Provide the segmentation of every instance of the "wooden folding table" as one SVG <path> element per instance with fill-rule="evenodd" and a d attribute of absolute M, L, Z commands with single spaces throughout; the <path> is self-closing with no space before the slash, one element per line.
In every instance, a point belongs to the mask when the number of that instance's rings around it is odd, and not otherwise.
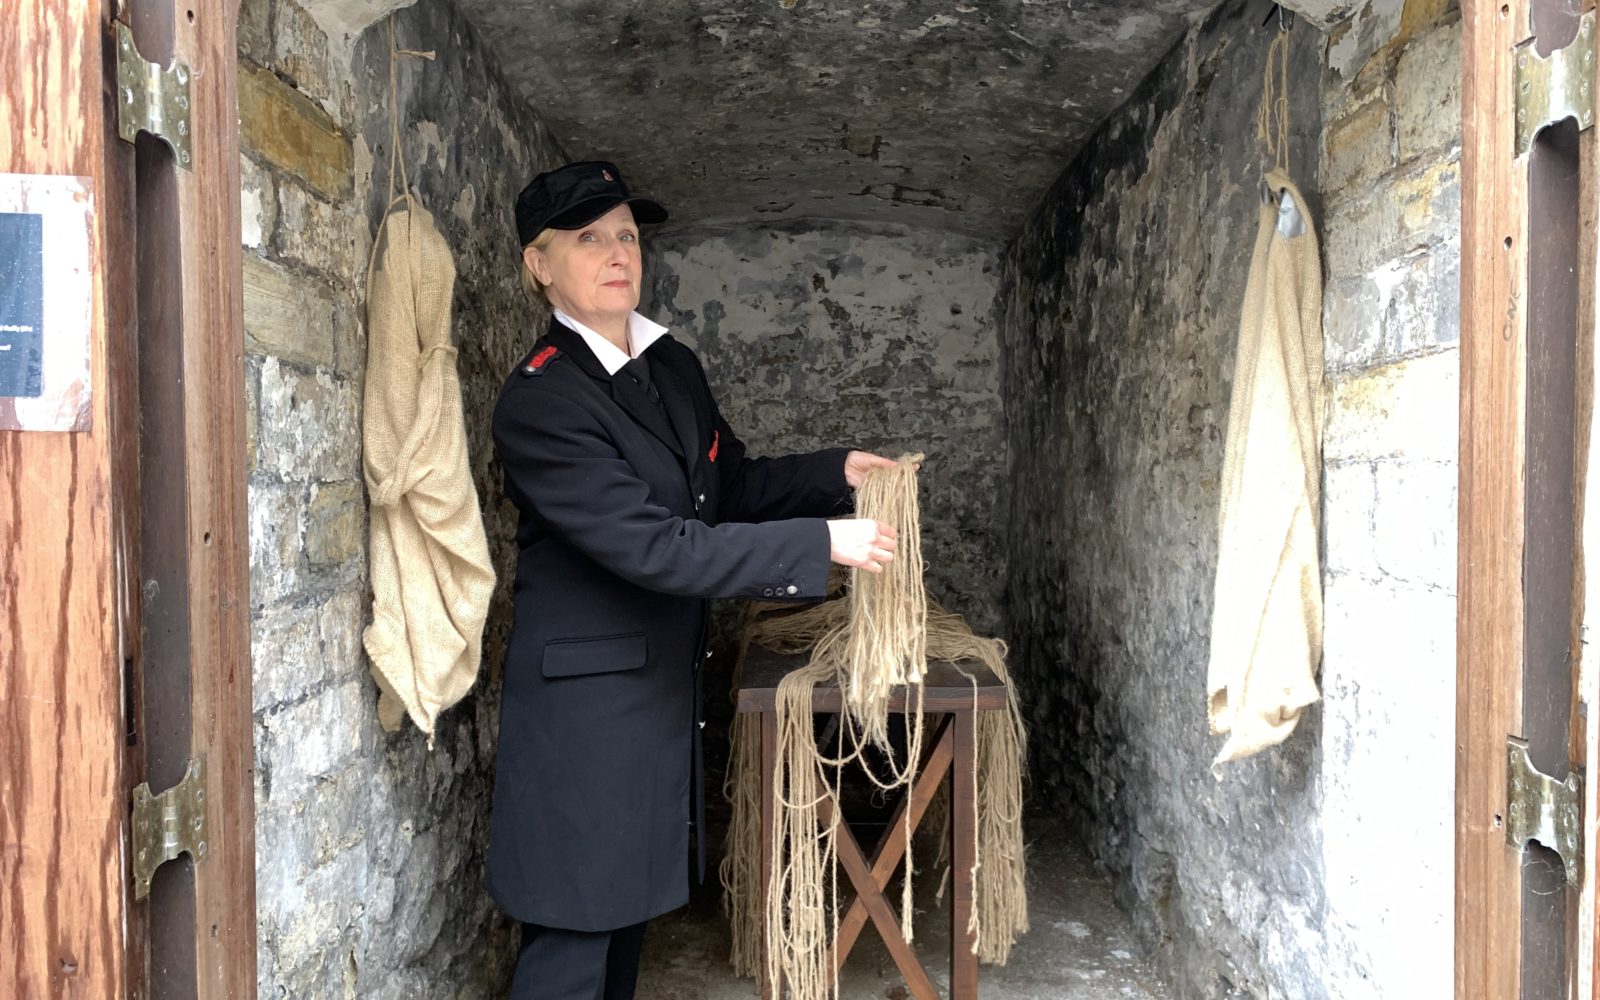
<path fill-rule="evenodd" d="M 836 841 L 838 857 L 856 894 L 842 918 L 834 948 L 835 967 L 841 967 L 869 919 L 874 924 L 915 1000 L 940 1000 L 936 988 L 903 935 L 894 909 L 883 893 L 904 854 L 907 824 L 915 831 L 937 789 L 948 774 L 951 784 L 951 854 L 952 858 L 950 1000 L 975 1000 L 977 993 L 977 959 L 973 951 L 975 936 L 967 931 L 973 900 L 972 868 L 976 850 L 975 806 L 976 711 L 1005 711 L 1007 700 L 1004 684 L 980 661 L 929 661 L 920 704 L 922 712 L 938 718 L 914 784 L 900 802 L 870 858 L 864 854 L 845 823 L 840 824 Z M 752 645 L 743 664 L 736 699 L 737 711 L 760 714 L 761 829 L 762 909 L 772 867 L 773 785 L 777 761 L 776 691 L 781 678 L 807 661 L 804 656 L 776 654 Z M 811 708 L 814 714 L 840 713 L 843 699 L 836 685 L 815 688 Z M 891 713 L 907 712 L 908 691 L 903 687 L 895 689 L 889 705 Z M 821 821 L 831 822 L 838 805 L 830 794 L 819 807 Z M 764 959 L 760 979 L 762 1000 L 773 1000 L 776 988 L 766 979 Z M 914 691 L 909 698 L 911 712 L 919 708 Z"/>

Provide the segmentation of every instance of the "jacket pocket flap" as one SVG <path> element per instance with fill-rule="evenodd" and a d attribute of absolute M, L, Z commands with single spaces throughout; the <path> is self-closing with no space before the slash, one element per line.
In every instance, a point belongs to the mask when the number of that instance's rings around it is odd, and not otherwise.
<path fill-rule="evenodd" d="M 548 678 L 578 676 L 632 670 L 643 666 L 647 656 L 646 635 L 642 632 L 615 636 L 579 639 L 550 640 L 546 642 L 543 655 L 542 674 Z"/>

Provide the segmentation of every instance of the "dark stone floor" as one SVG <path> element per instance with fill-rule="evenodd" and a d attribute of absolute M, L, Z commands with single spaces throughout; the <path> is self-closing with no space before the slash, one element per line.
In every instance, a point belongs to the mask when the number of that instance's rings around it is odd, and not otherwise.
<path fill-rule="evenodd" d="M 1148 969 L 1125 918 L 1116 908 L 1109 889 L 1060 819 L 1038 814 L 1025 825 L 1029 844 L 1030 932 L 1019 939 L 1005 967 L 980 966 L 980 993 L 983 1000 L 1170 1000 L 1172 992 Z M 697 887 L 690 906 L 652 922 L 638 993 L 642 1000 L 746 1000 L 757 995 L 755 981 L 736 978 L 728 963 L 728 930 L 719 907 L 713 857 L 708 887 Z M 870 926 L 848 961 L 840 982 L 843 1000 L 908 1000 L 909 995 L 887 953 Z M 933 896 L 942 873 L 936 870 L 918 884 L 914 943 L 932 979 L 941 990 L 947 988 L 949 933 L 948 913 Z"/>

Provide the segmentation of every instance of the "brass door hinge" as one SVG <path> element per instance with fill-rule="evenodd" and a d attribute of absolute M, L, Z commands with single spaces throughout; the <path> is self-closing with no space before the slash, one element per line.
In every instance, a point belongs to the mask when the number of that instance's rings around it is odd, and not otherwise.
<path fill-rule="evenodd" d="M 114 22 L 116 35 L 117 93 L 117 122 L 120 139 L 133 143 L 139 131 L 145 131 L 168 143 L 181 166 L 191 170 L 190 117 L 190 72 L 186 64 L 176 60 L 169 69 L 143 59 L 137 49 L 130 29 L 122 22 Z"/>
<path fill-rule="evenodd" d="M 1507 737 L 1507 842 L 1520 851 L 1531 841 L 1536 841 L 1560 856 L 1563 862 L 1567 882 L 1574 887 L 1581 887 L 1583 839 L 1582 819 L 1583 803 L 1583 783 L 1577 774 L 1570 773 L 1561 782 L 1539 771 L 1533 766 L 1526 741 Z"/>
<path fill-rule="evenodd" d="M 1580 131 L 1593 126 L 1595 118 L 1594 87 L 1596 51 L 1596 12 L 1592 9 L 1582 15 L 1577 36 L 1571 44 L 1544 57 L 1538 56 L 1531 41 L 1518 51 L 1514 65 L 1516 105 L 1515 130 L 1516 156 L 1528 153 L 1538 132 L 1546 126 L 1570 117 L 1576 118 Z"/>
<path fill-rule="evenodd" d="M 148 783 L 142 783 L 134 789 L 132 796 L 132 845 L 135 898 L 141 899 L 149 894 L 151 881 L 157 867 L 187 851 L 197 863 L 207 854 L 206 789 L 206 759 L 202 756 L 190 761 L 185 776 L 179 784 L 157 795 L 152 795 Z"/>

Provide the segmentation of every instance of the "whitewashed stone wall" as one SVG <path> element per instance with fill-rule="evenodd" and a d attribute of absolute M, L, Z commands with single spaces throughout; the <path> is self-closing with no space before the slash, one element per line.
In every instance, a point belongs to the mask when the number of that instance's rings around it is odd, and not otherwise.
<path fill-rule="evenodd" d="M 1216 498 L 1239 298 L 1253 230 L 1257 155 L 1252 122 L 1266 40 L 1256 5 L 1231 3 L 1192 32 L 1074 162 L 1006 252 L 936 233 L 822 224 L 737 232 L 679 231 L 652 248 L 652 312 L 702 353 L 729 419 L 759 452 L 838 444 L 928 451 L 926 515 L 930 587 L 985 632 L 1004 624 L 1033 728 L 1033 798 L 1072 812 L 1146 938 L 1188 997 L 1443 998 L 1449 991 L 1459 177 L 1458 17 L 1446 2 L 1399 9 L 1385 0 L 1325 36 L 1296 28 L 1293 73 L 1296 167 L 1322 221 L 1330 390 L 1325 454 L 1326 696 L 1289 743 L 1212 781 L 1203 692 Z M 482 863 L 499 660 L 510 613 L 503 595 L 491 618 L 480 691 L 447 716 L 432 752 L 414 732 L 382 733 L 359 636 L 367 617 L 365 500 L 361 483 L 362 276 L 387 182 L 387 35 L 379 24 L 345 52 L 292 0 L 243 0 L 240 35 L 258 862 L 261 997 L 491 997 L 502 993 L 515 936 L 483 894 Z M 500 377 L 544 326 L 517 289 L 510 210 L 517 188 L 561 151 L 503 82 L 451 2 L 432 0 L 397 15 L 400 45 L 437 54 L 401 63 L 400 110 L 410 176 L 458 254 L 456 316 L 473 464 L 502 578 L 510 572 L 512 518 L 490 459 L 487 418 Z"/>
<path fill-rule="evenodd" d="M 240 13 L 242 176 L 257 823 L 258 989 L 260 998 L 483 998 L 503 996 L 517 937 L 486 896 L 482 870 L 497 703 L 497 667 L 509 618 L 508 588 L 503 586 L 485 639 L 485 671 L 476 693 L 444 716 L 432 751 L 414 729 L 383 733 L 360 633 L 371 615 L 367 578 L 367 516 L 361 464 L 361 399 L 366 350 L 363 316 L 365 268 L 388 185 L 389 109 L 387 29 L 379 24 L 346 49 L 342 38 L 331 47 L 317 24 L 292 0 L 244 0 Z M 523 102 L 515 100 L 452 3 L 435 0 L 396 15 L 398 45 L 433 52 L 435 59 L 402 58 L 398 110 L 411 186 L 453 246 L 458 273 L 454 310 L 472 461 L 500 575 L 508 579 L 513 518 L 501 505 L 499 474 L 490 464 L 488 415 L 496 387 L 540 326 L 518 284 L 511 206 L 521 184 L 560 154 Z"/>
<path fill-rule="evenodd" d="M 998 280 L 997 257 L 981 243 L 948 234 L 895 227 L 872 229 L 836 223 L 709 233 L 676 233 L 656 242 L 651 264 L 654 315 L 699 352 L 725 417 L 756 454 L 781 454 L 834 446 L 856 447 L 891 456 L 923 451 L 923 541 L 929 592 L 989 635 L 998 627 L 998 593 L 1001 576 L 999 500 L 1004 459 L 994 306 Z"/>
<path fill-rule="evenodd" d="M 1453 991 L 1455 621 L 1460 219 L 1460 15 L 1450 11 L 1428 24 L 1397 21 L 1388 35 L 1332 36 L 1323 91 L 1326 297 L 1325 312 L 1330 391 L 1324 447 L 1325 636 L 1322 802 L 1329 996 L 1447 1000 Z"/>
<path fill-rule="evenodd" d="M 1253 123 L 1267 41 L 1256 4 L 1229 3 L 1195 29 L 1068 169 L 1004 257 L 1002 364 L 1010 465 L 1009 570 L 1004 604 L 1033 735 L 1035 796 L 1071 811 L 1145 937 L 1186 997 L 1445 998 L 1451 989 L 1455 473 L 1459 186 L 1458 16 L 1445 3 L 1366 13 L 1324 35 L 1296 27 L 1290 55 L 1293 173 L 1308 193 L 1324 245 L 1329 383 L 1324 482 L 1327 624 L 1322 701 L 1287 743 L 1211 778 L 1207 766 L 1220 741 L 1207 733 L 1204 697 L 1220 471 L 1239 307 L 1255 229 L 1261 154 Z"/>

